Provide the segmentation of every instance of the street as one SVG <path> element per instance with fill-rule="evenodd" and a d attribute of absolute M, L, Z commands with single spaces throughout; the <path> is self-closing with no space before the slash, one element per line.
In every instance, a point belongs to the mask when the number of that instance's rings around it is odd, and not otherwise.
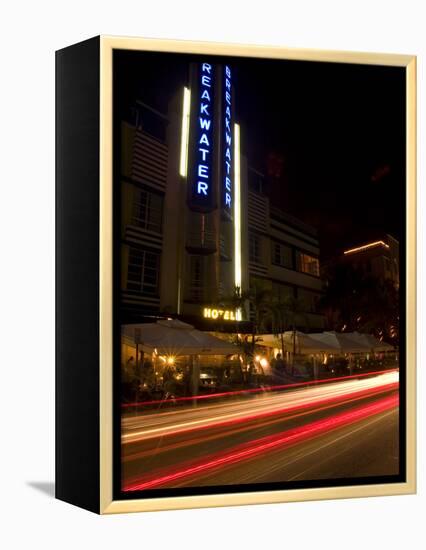
<path fill-rule="evenodd" d="M 298 386 L 281 391 L 272 391 L 186 402 L 161 411 L 148 407 L 146 411 L 126 412 L 122 418 L 122 485 L 124 492 L 167 487 L 206 486 L 283 481 L 327 479 L 397 474 L 399 469 L 398 426 L 398 371 L 390 371 L 371 376 L 334 381 L 316 385 Z"/>

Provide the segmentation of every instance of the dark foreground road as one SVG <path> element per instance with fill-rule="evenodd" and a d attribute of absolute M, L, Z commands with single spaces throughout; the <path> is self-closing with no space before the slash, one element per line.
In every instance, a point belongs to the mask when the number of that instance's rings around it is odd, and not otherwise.
<path fill-rule="evenodd" d="M 170 487 L 219 485 L 301 480 L 310 480 L 397 474 L 399 466 L 398 429 L 398 372 L 392 372 L 362 379 L 357 379 L 282 392 L 275 392 L 233 400 L 190 405 L 161 412 L 149 410 L 124 416 L 122 420 L 122 455 L 123 490 L 128 491 Z"/>

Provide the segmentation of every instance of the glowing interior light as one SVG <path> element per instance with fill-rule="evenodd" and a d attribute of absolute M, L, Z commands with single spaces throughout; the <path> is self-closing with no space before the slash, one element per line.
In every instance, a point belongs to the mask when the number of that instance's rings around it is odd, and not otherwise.
<path fill-rule="evenodd" d="M 180 159 L 180 168 L 179 172 L 182 177 L 187 177 L 188 153 L 189 134 L 190 116 L 190 105 L 191 93 L 188 88 L 184 87 L 183 101 L 182 120 L 181 146 Z"/>
<path fill-rule="evenodd" d="M 234 244 L 235 248 L 234 253 L 234 262 L 235 266 L 234 283 L 241 291 L 242 274 L 241 261 L 241 192 L 240 169 L 240 126 L 236 123 L 234 126 Z M 236 319 L 241 321 L 241 308 L 236 309 Z"/>
<path fill-rule="evenodd" d="M 351 249 L 344 251 L 345 255 L 365 250 L 373 247 L 382 246 L 388 249 L 389 245 L 385 243 L 386 242 L 379 240 L 381 241 L 377 241 Z"/>

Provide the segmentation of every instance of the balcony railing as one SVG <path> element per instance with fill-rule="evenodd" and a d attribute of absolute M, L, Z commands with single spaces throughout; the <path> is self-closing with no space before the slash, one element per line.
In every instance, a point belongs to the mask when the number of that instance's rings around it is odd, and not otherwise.
<path fill-rule="evenodd" d="M 202 230 L 200 231 L 192 231 L 187 235 L 186 242 L 186 247 L 188 251 L 193 253 L 200 254 L 210 254 L 216 252 L 217 248 L 215 236 L 214 231 Z"/>
<path fill-rule="evenodd" d="M 219 239 L 219 246 L 220 256 L 222 260 L 226 260 L 230 261 L 232 258 L 232 249 L 231 244 L 228 239 L 221 235 Z"/>

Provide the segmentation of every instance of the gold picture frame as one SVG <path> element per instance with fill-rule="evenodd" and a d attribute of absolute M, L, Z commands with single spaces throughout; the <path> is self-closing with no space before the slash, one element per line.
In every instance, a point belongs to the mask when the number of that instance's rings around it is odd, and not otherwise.
<path fill-rule="evenodd" d="M 416 492 L 416 57 L 411 55 L 293 49 L 273 46 L 262 46 L 154 39 L 101 36 L 99 40 L 100 59 L 99 120 L 99 361 L 99 513 L 103 514 L 256 504 L 408 494 Z M 399 483 L 358 485 L 318 488 L 246 492 L 242 493 L 212 494 L 121 500 L 113 500 L 113 268 L 113 53 L 115 49 L 190 54 L 202 54 L 254 58 L 394 66 L 406 68 L 406 197 L 407 201 L 406 250 L 406 437 L 406 481 Z"/>

